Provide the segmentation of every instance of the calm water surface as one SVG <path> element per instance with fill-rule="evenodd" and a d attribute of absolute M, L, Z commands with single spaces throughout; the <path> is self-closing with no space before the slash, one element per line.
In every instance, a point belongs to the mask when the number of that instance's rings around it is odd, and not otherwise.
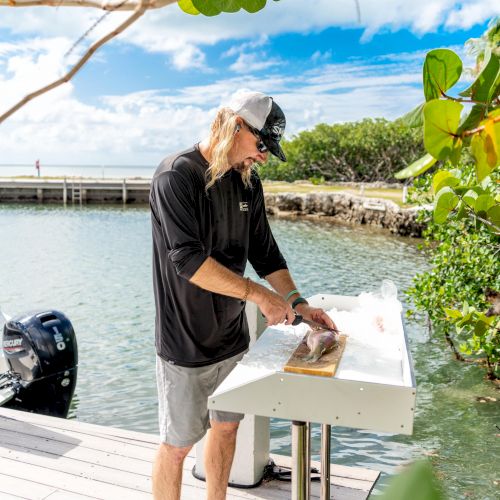
<path fill-rule="evenodd" d="M 18 206 L 0 205 L 0 307 L 11 315 L 30 309 L 56 308 L 64 312 L 74 324 L 79 344 L 79 377 L 71 414 L 80 420 L 153 433 L 157 432 L 157 410 L 154 369 L 154 308 L 151 281 L 151 240 L 148 208 Z M 373 468 L 385 472 L 381 486 L 402 462 L 430 453 L 451 498 L 494 499 L 500 496 L 493 480 L 499 480 L 500 439 L 495 424 L 500 425 L 499 404 L 480 404 L 475 399 L 478 395 L 498 397 L 493 388 L 482 380 L 482 372 L 474 366 L 465 367 L 453 361 L 440 340 L 429 339 L 421 322 L 408 322 L 407 327 L 415 369 L 418 392 L 414 435 L 410 436 L 385 435 L 342 428 L 333 428 L 332 459 L 337 463 Z M 314 222 L 272 220 L 273 230 L 300 290 L 307 296 L 317 293 L 355 294 L 376 289 L 384 278 L 392 279 L 402 291 L 415 273 L 425 268 L 426 262 L 416 247 L 418 242 L 360 228 L 354 229 Z M 271 447 L 274 452 L 290 455 L 290 423 L 282 420 L 271 420 Z M 320 435 L 316 425 L 313 429 L 313 458 L 319 459 Z M 247 273 L 257 279 L 250 268 Z"/>

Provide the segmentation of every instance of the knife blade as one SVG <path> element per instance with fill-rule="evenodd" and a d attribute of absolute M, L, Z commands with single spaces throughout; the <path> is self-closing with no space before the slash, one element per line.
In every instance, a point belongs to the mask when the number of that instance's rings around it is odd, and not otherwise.
<path fill-rule="evenodd" d="M 315 329 L 321 329 L 328 330 L 332 331 L 336 333 L 340 333 L 339 332 L 336 328 L 329 328 L 324 324 L 303 318 L 303 316 L 299 314 L 298 315 L 296 312 L 294 321 L 292 323 L 293 326 L 296 326 L 301 323 L 304 323 L 310 326 Z"/>

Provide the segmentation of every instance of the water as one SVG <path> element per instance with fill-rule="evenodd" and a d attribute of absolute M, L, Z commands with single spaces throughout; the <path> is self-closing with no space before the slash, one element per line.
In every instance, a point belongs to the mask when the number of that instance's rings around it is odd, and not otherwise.
<path fill-rule="evenodd" d="M 151 279 L 151 243 L 149 213 L 146 207 L 67 207 L 0 205 L 0 308 L 12 315 L 27 309 L 56 308 L 66 313 L 74 325 L 79 343 L 79 379 L 70 415 L 83 421 L 157 433 L 157 409 L 154 373 L 154 309 Z M 492 386 L 482 380 L 483 372 L 475 366 L 465 366 L 454 361 L 440 339 L 429 340 L 424 327 L 417 321 L 407 324 L 417 383 L 417 403 L 413 436 L 384 435 L 344 428 L 333 428 L 332 459 L 337 463 L 373 468 L 385 472 L 380 485 L 405 461 L 429 453 L 452 498 L 498 499 L 498 490 L 493 481 L 498 479 L 499 431 L 494 425 L 500 425 L 498 403 L 480 404 L 475 396 L 499 396 Z M 427 266 L 414 241 L 360 228 L 353 229 L 304 221 L 272 220 L 273 230 L 300 290 L 306 295 L 323 292 L 345 294 L 354 294 L 378 288 L 383 278 L 391 279 L 401 291 L 409 284 L 413 274 Z M 271 446 L 273 453 L 290 454 L 290 422 L 281 420 L 271 420 Z M 319 459 L 320 439 L 319 426 L 312 426 L 313 459 Z"/>

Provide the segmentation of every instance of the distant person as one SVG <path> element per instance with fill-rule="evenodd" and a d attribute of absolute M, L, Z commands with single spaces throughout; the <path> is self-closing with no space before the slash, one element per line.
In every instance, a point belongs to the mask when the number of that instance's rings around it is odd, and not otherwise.
<path fill-rule="evenodd" d="M 155 327 L 161 444 L 153 467 L 153 492 L 155 499 L 180 499 L 183 461 L 194 444 L 210 429 L 205 448 L 205 464 L 207 497 L 212 500 L 224 499 L 235 449 L 236 434 L 242 414 L 207 410 L 207 400 L 249 348 L 249 335 L 244 305 L 247 300 L 257 304 L 271 326 L 280 323 L 292 324 L 295 310 L 303 316 L 335 328 L 334 324 L 322 309 L 310 307 L 297 290 L 269 226 L 265 210 L 262 183 L 252 166 L 266 162 L 269 152 L 285 162 L 280 142 L 285 126 L 285 117 L 280 107 L 268 96 L 261 93 L 239 91 L 227 106 L 219 110 L 212 124 L 209 137 L 184 151 L 169 156 L 160 164 L 153 177 L 150 195 L 153 241 L 153 276 L 156 311 Z M 243 276 L 248 260 L 258 275 L 267 280 L 275 292 Z"/>
<path fill-rule="evenodd" d="M 37 159 L 35 165 L 37 172 L 37 176 L 40 177 L 40 161 L 41 160 Z"/>

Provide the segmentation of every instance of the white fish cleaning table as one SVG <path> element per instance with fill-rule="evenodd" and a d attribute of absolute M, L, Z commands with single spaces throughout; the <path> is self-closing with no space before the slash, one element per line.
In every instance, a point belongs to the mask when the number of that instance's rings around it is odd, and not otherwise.
<path fill-rule="evenodd" d="M 293 500 L 308 499 L 309 477 L 308 422 L 323 424 L 322 451 L 322 471 L 329 471 L 329 431 L 331 425 L 398 434 L 412 434 L 416 388 L 406 334 L 397 300 L 387 304 L 378 312 L 376 300 L 368 303 L 361 298 L 336 295 L 316 295 L 308 299 L 309 304 L 327 309 L 341 331 L 349 335 L 343 356 L 334 377 L 313 376 L 286 372 L 282 369 L 307 330 L 306 324 L 295 327 L 281 325 L 267 328 L 243 359 L 208 400 L 208 408 L 292 420 L 292 484 Z M 329 478 L 323 473 L 322 498 L 329 498 Z M 373 318 L 377 319 L 381 331 L 377 331 Z"/>

